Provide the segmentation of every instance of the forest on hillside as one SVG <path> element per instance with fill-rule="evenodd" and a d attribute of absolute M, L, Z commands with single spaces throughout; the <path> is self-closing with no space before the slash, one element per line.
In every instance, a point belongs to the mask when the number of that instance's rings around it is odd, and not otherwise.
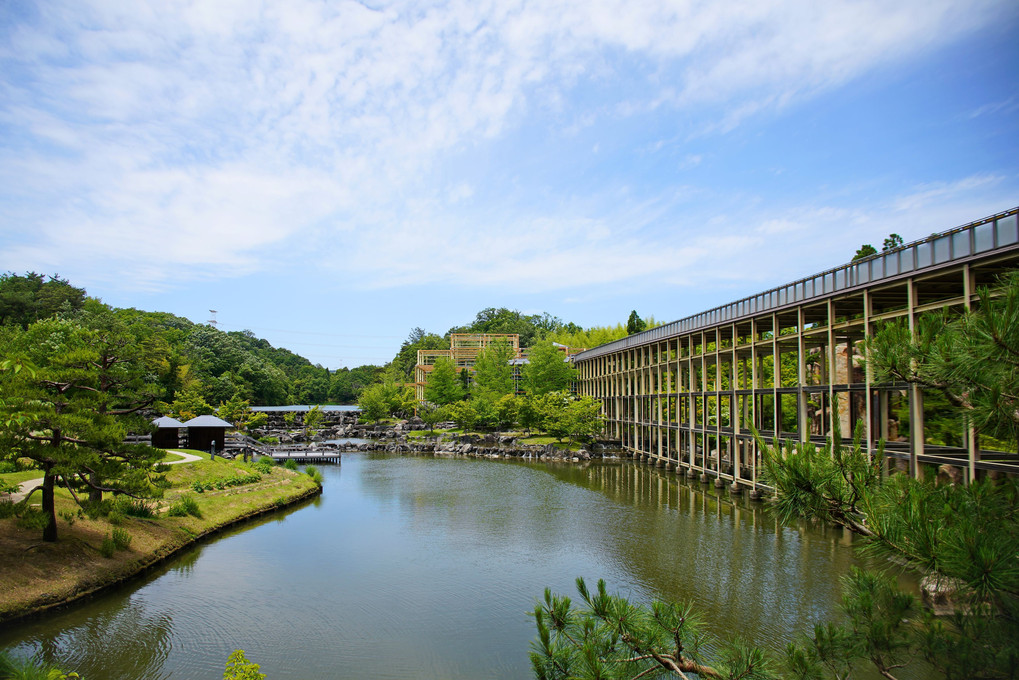
<path fill-rule="evenodd" d="M 226 331 L 165 312 L 111 307 L 63 278 L 30 272 L 23 275 L 11 273 L 0 275 L 0 346 L 9 357 L 34 324 L 53 319 L 72 325 L 113 329 L 119 337 L 129 338 L 134 361 L 145 366 L 145 381 L 156 403 L 168 404 L 181 399 L 201 399 L 213 406 L 238 398 L 256 406 L 329 403 L 354 404 L 365 388 L 384 379 L 411 381 L 418 349 L 448 349 L 450 333 L 519 333 L 524 348 L 540 341 L 551 341 L 577 348 L 593 347 L 656 324 L 653 319 L 642 320 L 634 311 L 626 323 L 586 329 L 546 313 L 530 315 L 501 307 L 480 310 L 473 321 L 438 334 L 414 327 L 393 359 L 384 366 L 370 365 L 329 370 L 285 348 L 276 347 L 249 331 Z"/>

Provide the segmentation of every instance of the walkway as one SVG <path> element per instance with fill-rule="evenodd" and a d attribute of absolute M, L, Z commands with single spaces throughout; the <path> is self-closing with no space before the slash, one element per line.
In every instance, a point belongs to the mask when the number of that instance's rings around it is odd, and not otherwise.
<path fill-rule="evenodd" d="M 18 503 L 25 499 L 34 489 L 42 486 L 43 478 L 39 478 L 28 480 L 20 483 L 18 491 L 10 495 L 9 499 L 14 503 Z M 163 463 L 169 465 L 194 462 L 202 459 L 202 457 L 181 451 L 175 450 L 168 450 L 168 452 L 182 457 L 178 460 L 166 461 Z"/>

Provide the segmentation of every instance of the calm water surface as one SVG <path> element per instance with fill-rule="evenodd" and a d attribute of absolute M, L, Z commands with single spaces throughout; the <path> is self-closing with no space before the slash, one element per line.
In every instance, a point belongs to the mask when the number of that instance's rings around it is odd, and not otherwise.
<path fill-rule="evenodd" d="M 529 613 L 546 586 L 574 596 L 574 577 L 605 578 L 611 590 L 635 596 L 692 600 L 720 634 L 737 631 L 756 642 L 779 650 L 797 632 L 835 615 L 839 578 L 855 560 L 842 532 L 781 526 L 758 504 L 730 500 L 727 493 L 680 482 L 673 476 L 630 463 L 578 466 L 346 453 L 342 466 L 323 466 L 324 495 L 310 504 L 239 529 L 200 546 L 126 588 L 49 617 L 0 632 L 0 647 L 37 652 L 92 679 L 220 679 L 229 652 L 241 647 L 271 680 L 354 678 L 531 678 L 527 652 L 535 631 Z"/>

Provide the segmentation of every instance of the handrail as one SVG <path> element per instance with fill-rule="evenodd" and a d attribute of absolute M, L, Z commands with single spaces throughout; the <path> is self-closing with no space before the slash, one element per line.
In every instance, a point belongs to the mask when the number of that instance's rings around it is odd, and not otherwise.
<path fill-rule="evenodd" d="M 951 263 L 990 253 L 1019 249 L 1019 206 L 946 231 L 937 233 L 893 249 L 851 262 L 739 300 L 592 348 L 574 356 L 574 362 L 583 361 L 617 351 L 683 335 L 724 323 L 754 317 L 764 313 L 849 291 L 917 272 L 941 268 Z M 990 227 L 978 232 L 985 224 Z"/>

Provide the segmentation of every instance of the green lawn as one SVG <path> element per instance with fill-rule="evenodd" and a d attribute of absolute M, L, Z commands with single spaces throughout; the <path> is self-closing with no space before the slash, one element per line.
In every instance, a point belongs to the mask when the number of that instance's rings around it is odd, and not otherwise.
<path fill-rule="evenodd" d="M 34 479 L 42 478 L 43 474 L 42 470 L 35 469 L 18 472 L 0 474 L 0 480 L 12 484 L 19 484 L 22 482 Z"/>

